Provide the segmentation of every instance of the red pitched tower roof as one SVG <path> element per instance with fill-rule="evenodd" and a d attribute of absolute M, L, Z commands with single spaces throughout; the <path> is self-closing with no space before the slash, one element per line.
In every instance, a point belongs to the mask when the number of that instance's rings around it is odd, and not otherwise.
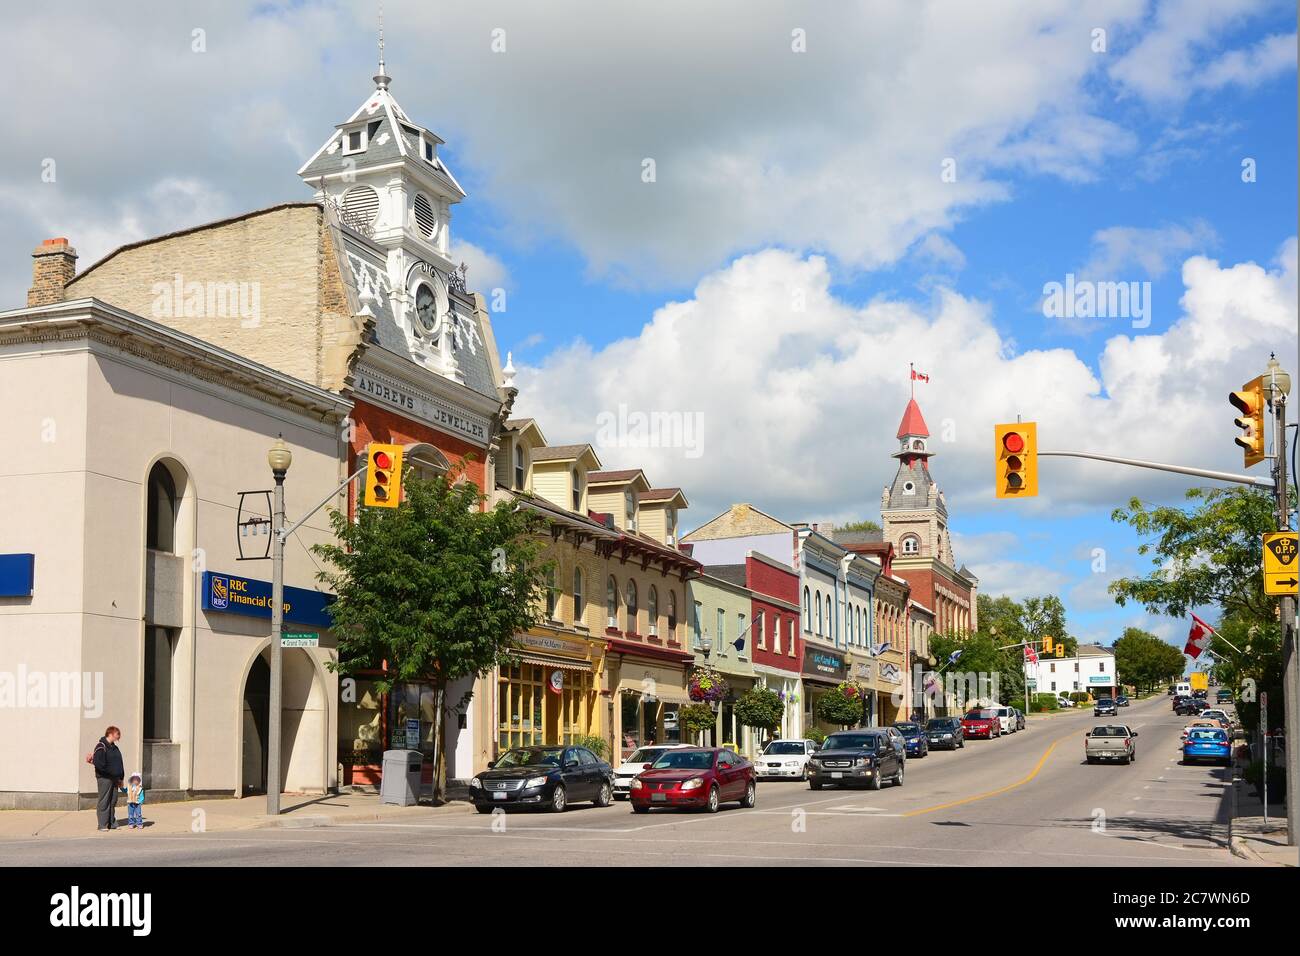
<path fill-rule="evenodd" d="M 928 437 L 929 433 L 920 409 L 914 398 L 910 399 L 899 427 L 896 437 L 900 439 L 906 436 L 917 436 Z"/>

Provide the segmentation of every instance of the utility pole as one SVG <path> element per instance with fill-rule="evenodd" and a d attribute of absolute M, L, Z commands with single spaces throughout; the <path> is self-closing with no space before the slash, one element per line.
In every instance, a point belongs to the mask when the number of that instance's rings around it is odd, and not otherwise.
<path fill-rule="evenodd" d="M 272 584 L 270 680 L 268 734 L 267 815 L 279 816 L 282 784 L 281 771 L 281 739 L 282 673 L 283 648 L 282 641 L 283 618 L 284 526 L 285 522 L 284 481 L 293 456 L 282 439 L 278 440 L 267 455 L 275 483 L 272 522 Z"/>
<path fill-rule="evenodd" d="M 1290 781 L 1285 798 L 1288 844 L 1296 847 L 1298 834 L 1298 811 L 1296 779 L 1300 769 L 1300 669 L 1297 658 L 1296 623 L 1296 597 L 1284 595 L 1279 598 L 1279 611 L 1283 656 L 1284 739 L 1287 773 Z M 1290 530 L 1287 458 L 1286 405 L 1290 377 L 1281 372 L 1276 360 L 1271 359 L 1266 380 L 1275 420 L 1275 479 L 1277 510 L 1277 526 L 1279 530 Z M 1263 746 L 1269 746 L 1266 737 Z"/>

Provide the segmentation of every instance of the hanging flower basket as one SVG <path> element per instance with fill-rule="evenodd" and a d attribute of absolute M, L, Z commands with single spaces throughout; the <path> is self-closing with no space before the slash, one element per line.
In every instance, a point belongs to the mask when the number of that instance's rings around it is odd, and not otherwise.
<path fill-rule="evenodd" d="M 694 668 L 689 676 L 688 695 L 692 701 L 713 703 L 717 703 L 726 699 L 730 693 L 729 685 L 719 672 L 706 665 L 699 665 Z"/>

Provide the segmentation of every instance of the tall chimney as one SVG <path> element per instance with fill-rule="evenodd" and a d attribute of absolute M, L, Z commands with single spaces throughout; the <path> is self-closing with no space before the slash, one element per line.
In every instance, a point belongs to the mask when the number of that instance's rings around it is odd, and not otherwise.
<path fill-rule="evenodd" d="M 63 301 L 66 285 L 74 278 L 77 255 L 66 238 L 52 238 L 45 241 L 33 251 L 33 286 L 28 290 L 27 303 L 29 307 L 50 304 Z"/>

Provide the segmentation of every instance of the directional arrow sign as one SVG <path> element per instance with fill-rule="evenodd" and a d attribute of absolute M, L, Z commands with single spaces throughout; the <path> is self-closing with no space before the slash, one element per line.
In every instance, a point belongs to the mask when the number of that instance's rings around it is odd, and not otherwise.
<path fill-rule="evenodd" d="M 1269 595 L 1297 595 L 1300 584 L 1300 563 L 1297 559 L 1300 549 L 1298 542 L 1300 535 L 1294 531 L 1266 533 L 1263 537 L 1263 566 L 1265 593 Z"/>

